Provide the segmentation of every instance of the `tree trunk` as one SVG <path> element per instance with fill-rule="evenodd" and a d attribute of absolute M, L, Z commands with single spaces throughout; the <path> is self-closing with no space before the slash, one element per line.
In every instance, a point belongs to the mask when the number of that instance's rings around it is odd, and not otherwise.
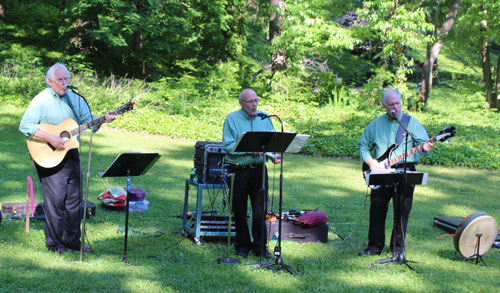
<path fill-rule="evenodd" d="M 483 81 L 484 83 L 486 100 L 487 100 L 489 108 L 495 108 L 495 101 L 493 97 L 492 88 L 491 62 L 490 57 L 489 46 L 489 42 L 486 33 L 488 26 L 487 20 L 481 20 L 481 31 L 483 35 L 482 40 L 482 52 L 481 50 L 482 63 Z M 488 11 L 483 7 L 483 14 L 487 15 Z"/>
<path fill-rule="evenodd" d="M 6 4 L 6 0 L 1 0 L 0 3 L 0 21 L 4 22 L 5 20 L 5 14 Z"/>
<path fill-rule="evenodd" d="M 497 60 L 496 82 L 495 80 L 496 97 L 495 106 L 495 107 L 500 110 L 500 53 Z"/>
<path fill-rule="evenodd" d="M 420 97 L 417 103 L 419 108 L 423 108 L 426 104 L 428 100 L 432 86 L 433 71 L 432 70 L 436 60 L 443 46 L 442 42 L 441 37 L 447 35 L 451 30 L 457 15 L 459 9 L 462 3 L 461 1 L 455 1 L 452 5 L 448 14 L 441 28 L 437 29 L 436 43 L 427 45 L 427 55 L 423 67 L 422 81 L 420 91 Z"/>
<path fill-rule="evenodd" d="M 269 22 L 269 42 L 271 46 L 274 38 L 280 34 L 283 28 L 284 10 L 284 0 L 270 0 L 270 10 L 271 10 Z M 272 64 L 271 66 L 272 76 L 277 71 L 285 69 L 287 61 L 286 54 L 286 50 L 282 49 L 273 49 L 271 57 Z"/>
<path fill-rule="evenodd" d="M 142 51 L 143 49 L 143 35 L 142 31 L 136 30 L 138 31 L 134 31 L 134 42 L 133 49 L 137 54 L 138 52 L 137 56 L 143 57 Z M 135 4 L 138 14 L 141 14 L 142 10 L 143 7 L 141 2 L 139 1 L 138 0 Z M 146 68 L 145 61 L 142 57 L 141 68 L 142 74 L 145 75 L 146 73 Z"/>

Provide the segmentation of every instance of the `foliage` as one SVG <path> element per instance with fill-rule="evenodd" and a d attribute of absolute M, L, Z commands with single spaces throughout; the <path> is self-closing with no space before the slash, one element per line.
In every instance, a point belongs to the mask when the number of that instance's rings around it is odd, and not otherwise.
<path fill-rule="evenodd" d="M 385 83 L 391 84 L 400 89 L 404 96 L 408 91 L 405 84 L 407 80 L 406 74 L 410 72 L 410 68 L 413 64 L 413 59 L 408 59 L 405 53 L 405 48 L 414 46 L 423 41 L 426 43 L 431 40 L 422 33 L 433 30 L 433 26 L 426 22 L 426 13 L 424 9 L 419 7 L 419 3 L 408 2 L 397 4 L 398 2 L 382 0 L 377 0 L 373 1 L 365 1 L 363 7 L 358 10 L 360 17 L 368 19 L 367 25 L 359 28 L 363 30 L 374 39 L 380 40 L 381 49 L 380 56 L 381 61 L 380 65 L 383 69 L 392 72 L 383 79 L 382 87 Z M 394 69 L 389 70 L 388 65 L 394 66 Z"/>

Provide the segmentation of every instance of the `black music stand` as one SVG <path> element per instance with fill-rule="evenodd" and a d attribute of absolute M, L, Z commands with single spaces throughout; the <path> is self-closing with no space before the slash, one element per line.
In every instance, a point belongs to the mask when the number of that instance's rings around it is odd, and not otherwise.
<path fill-rule="evenodd" d="M 131 176 L 137 176 L 144 175 L 161 156 L 157 153 L 123 153 L 118 155 L 109 167 L 108 167 L 105 172 L 98 173 L 102 177 L 127 177 L 127 193 L 125 211 L 126 211 L 125 224 L 124 253 L 123 258 L 123 262 L 128 263 L 127 256 L 128 223 L 129 211 L 129 195 L 131 183 Z"/>
<path fill-rule="evenodd" d="M 412 261 L 405 259 L 405 234 L 402 226 L 401 211 L 402 199 L 400 197 L 406 196 L 404 189 L 399 196 L 397 194 L 398 185 L 405 189 L 407 185 L 425 185 L 427 181 L 427 173 L 412 171 L 408 171 L 404 170 L 403 172 L 389 172 L 385 171 L 379 172 L 374 171 L 366 172 L 365 176 L 367 185 L 382 185 L 393 186 L 394 190 L 394 216 L 393 227 L 394 233 L 393 237 L 395 242 L 397 238 L 396 232 L 401 231 L 401 236 L 402 250 L 398 253 L 395 252 L 395 243 L 393 249 L 393 257 L 379 260 L 376 263 L 382 264 L 391 262 L 404 264 L 413 271 L 416 271 L 407 263 Z"/>
<path fill-rule="evenodd" d="M 234 149 L 235 152 L 260 152 L 264 153 L 269 152 L 281 153 L 280 183 L 279 214 L 278 244 L 275 248 L 274 253 L 275 257 L 275 263 L 263 263 L 262 260 L 266 246 L 264 242 L 262 246 L 260 260 L 258 268 L 265 268 L 277 272 L 281 269 L 283 269 L 294 275 L 297 274 L 291 268 L 283 263 L 281 252 L 282 202 L 283 172 L 283 155 L 285 151 L 297 134 L 288 132 L 260 131 L 248 132 L 244 133 L 240 136 Z M 267 202 L 267 198 L 265 190 L 265 159 L 263 165 L 263 173 L 261 194 L 265 199 L 263 202 L 263 210 L 266 211 Z M 262 226 L 262 234 L 266 230 L 265 221 L 265 215 L 260 223 Z M 273 268 L 274 264 L 278 266 L 278 268 Z"/>

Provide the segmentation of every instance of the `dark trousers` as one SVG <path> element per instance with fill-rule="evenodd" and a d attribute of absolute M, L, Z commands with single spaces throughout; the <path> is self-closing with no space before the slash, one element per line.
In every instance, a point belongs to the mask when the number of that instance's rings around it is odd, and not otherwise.
<path fill-rule="evenodd" d="M 235 170 L 234 186 L 233 191 L 233 201 L 232 205 L 234 216 L 236 235 L 236 249 L 249 251 L 250 249 L 259 254 L 265 248 L 267 241 L 267 237 L 264 224 L 266 212 L 264 206 L 267 195 L 267 187 L 268 183 L 267 170 L 265 170 L 265 189 L 263 193 L 262 189 L 263 171 L 262 164 L 255 168 L 244 168 Z M 247 219 L 248 197 L 250 197 L 252 212 L 252 231 L 253 243 L 251 240 Z"/>
<path fill-rule="evenodd" d="M 394 222 L 391 236 L 390 247 L 391 250 L 396 253 L 405 253 L 405 242 L 406 230 L 409 217 L 412 206 L 413 196 L 415 185 L 408 185 L 404 196 L 402 196 L 403 186 L 399 185 L 395 194 L 393 186 L 383 186 L 376 190 L 371 190 L 370 207 L 370 216 L 368 241 L 368 248 L 382 251 L 385 244 L 385 224 L 390 200 L 393 199 L 394 218 L 396 221 L 399 211 L 401 215 L 398 225 Z M 400 204 L 399 208 L 395 206 L 396 201 L 393 198 L 397 196 Z M 408 169 L 412 171 L 415 171 L 414 165 Z"/>
<path fill-rule="evenodd" d="M 38 174 L 41 181 L 44 200 L 45 228 L 46 245 L 50 248 L 56 248 L 62 245 L 69 247 L 79 247 L 80 243 L 81 229 L 80 231 L 81 215 L 82 187 L 80 164 L 78 150 L 69 150 L 62 162 L 57 167 L 46 169 L 37 165 Z"/>

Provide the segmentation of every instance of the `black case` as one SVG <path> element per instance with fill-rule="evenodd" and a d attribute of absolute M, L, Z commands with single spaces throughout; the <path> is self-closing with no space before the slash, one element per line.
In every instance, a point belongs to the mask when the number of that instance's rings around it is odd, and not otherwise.
<path fill-rule="evenodd" d="M 282 221 L 282 227 L 281 240 L 295 241 L 300 243 L 311 242 L 321 242 L 326 243 L 328 240 L 328 225 L 326 224 L 316 226 L 312 227 L 307 227 L 294 224 L 286 221 Z M 268 233 L 270 239 L 268 240 L 274 239 L 273 235 L 279 231 L 279 225 L 277 220 L 273 222 L 266 222 Z"/>
<path fill-rule="evenodd" d="M 199 141 L 195 143 L 194 165 L 199 183 L 208 184 L 217 184 L 222 183 L 222 162 L 224 157 L 226 153 L 222 148 L 222 142 L 206 141 Z"/>

